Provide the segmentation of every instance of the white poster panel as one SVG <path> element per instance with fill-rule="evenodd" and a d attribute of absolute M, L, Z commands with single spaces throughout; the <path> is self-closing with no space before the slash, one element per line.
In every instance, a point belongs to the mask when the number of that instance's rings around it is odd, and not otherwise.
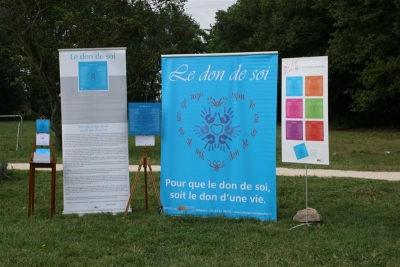
<path fill-rule="evenodd" d="M 281 127 L 282 131 L 282 162 L 302 163 L 311 164 L 329 165 L 328 113 L 328 57 L 323 56 L 321 57 L 295 58 L 290 58 L 282 59 L 282 123 Z"/>
<path fill-rule="evenodd" d="M 50 144 L 50 134 L 48 133 L 37 133 L 36 136 L 36 145 L 39 146 L 49 146 Z"/>
<path fill-rule="evenodd" d="M 125 48 L 97 48 L 93 49 L 59 49 L 62 115 L 64 206 L 63 214 L 84 213 L 124 212 L 130 195 L 129 186 L 128 126 L 127 121 L 126 53 Z"/>
<path fill-rule="evenodd" d="M 149 136 L 141 135 L 139 136 L 135 136 L 135 145 L 138 146 L 155 146 L 155 136 Z"/>

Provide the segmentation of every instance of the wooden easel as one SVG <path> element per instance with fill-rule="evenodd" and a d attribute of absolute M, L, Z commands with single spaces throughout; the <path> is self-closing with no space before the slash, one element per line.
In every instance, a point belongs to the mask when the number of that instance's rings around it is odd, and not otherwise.
<path fill-rule="evenodd" d="M 129 200 L 128 200 L 125 212 L 125 216 L 128 214 L 129 208 L 134 191 L 137 184 L 141 168 L 142 167 L 144 168 L 145 186 L 145 200 L 146 210 L 148 210 L 148 202 L 147 171 L 147 165 L 149 168 L 153 185 L 157 198 L 159 206 L 158 208 L 160 213 L 164 214 L 163 206 L 162 206 L 158 190 L 156 186 L 156 185 L 153 172 L 150 164 L 150 160 L 147 155 L 147 147 L 143 147 L 142 150 L 142 155 L 134 180 L 134 182 L 131 189 Z"/>
<path fill-rule="evenodd" d="M 36 137 L 34 143 L 32 150 L 29 161 L 30 167 L 29 177 L 28 210 L 28 216 L 29 218 L 34 211 L 35 185 L 35 172 L 36 168 L 52 168 L 51 185 L 51 202 L 50 217 L 52 218 L 55 211 L 55 201 L 56 179 L 56 164 L 57 162 L 54 153 L 53 147 L 51 141 L 49 143 L 49 147 L 51 152 L 51 156 L 50 163 L 42 163 L 34 162 L 34 154 L 36 150 L 37 145 L 36 144 Z M 46 119 L 43 115 L 40 119 Z"/>

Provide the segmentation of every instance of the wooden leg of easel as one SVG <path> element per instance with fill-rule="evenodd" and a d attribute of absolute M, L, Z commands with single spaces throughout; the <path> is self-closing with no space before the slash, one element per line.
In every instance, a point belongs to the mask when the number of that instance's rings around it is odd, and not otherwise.
<path fill-rule="evenodd" d="M 28 194 L 28 217 L 30 217 L 32 212 L 32 204 L 33 206 L 32 199 L 32 193 L 33 195 L 32 189 L 34 185 L 33 184 L 34 169 L 31 165 L 30 167 L 29 181 Z"/>
<path fill-rule="evenodd" d="M 32 182 L 31 195 L 31 214 L 35 213 L 34 212 L 34 208 L 35 196 L 35 167 L 33 170 Z"/>
<path fill-rule="evenodd" d="M 148 209 L 148 188 L 147 173 L 147 165 L 144 165 L 144 175 L 145 181 L 144 179 L 145 195 L 145 207 L 147 211 Z"/>
<path fill-rule="evenodd" d="M 149 167 L 150 172 L 153 185 L 155 191 L 159 206 L 159 212 L 163 214 L 164 216 L 164 210 L 161 202 L 159 193 L 155 182 L 154 175 L 150 164 Z"/>
<path fill-rule="evenodd" d="M 126 209 L 124 215 L 126 216 L 129 210 L 129 206 L 135 189 L 138 179 L 142 165 L 139 165 L 137 172 L 135 176 L 133 185 L 132 186 L 129 199 L 127 203 Z"/>
<path fill-rule="evenodd" d="M 52 171 L 51 186 L 51 217 L 52 219 L 55 211 L 55 203 L 56 179 L 56 164 L 54 163 L 52 167 Z"/>
<path fill-rule="evenodd" d="M 153 172 L 150 164 L 149 158 L 145 157 L 142 157 L 136 174 L 134 180 L 134 182 L 132 186 L 129 199 L 126 208 L 125 212 L 125 216 L 127 215 L 132 197 L 139 178 L 140 172 L 141 167 L 143 166 L 144 170 L 145 181 L 145 198 L 146 210 L 148 210 L 148 196 L 147 167 L 148 165 L 150 172 L 152 181 L 157 198 L 159 206 L 159 213 L 165 214 L 164 213 L 163 206 L 162 206 L 158 190 L 156 186 L 156 185 Z"/>

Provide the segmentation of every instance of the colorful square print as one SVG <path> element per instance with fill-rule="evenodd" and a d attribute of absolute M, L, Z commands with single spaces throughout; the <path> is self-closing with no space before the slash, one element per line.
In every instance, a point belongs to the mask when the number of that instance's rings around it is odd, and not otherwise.
<path fill-rule="evenodd" d="M 308 96 L 323 96 L 323 76 L 306 76 L 305 79 L 305 95 Z"/>
<path fill-rule="evenodd" d="M 324 141 L 324 122 L 322 121 L 306 121 L 306 141 Z"/>
<path fill-rule="evenodd" d="M 303 140 L 303 122 L 301 121 L 286 121 L 286 140 Z"/>
<path fill-rule="evenodd" d="M 301 76 L 297 76 L 293 77 L 287 77 L 286 80 L 286 96 L 302 96 L 303 94 L 303 77 Z"/>
<path fill-rule="evenodd" d="M 323 119 L 323 99 L 306 99 L 305 102 L 305 117 L 309 119 Z"/>
<path fill-rule="evenodd" d="M 286 117 L 289 118 L 302 118 L 303 116 L 303 99 L 286 99 Z"/>

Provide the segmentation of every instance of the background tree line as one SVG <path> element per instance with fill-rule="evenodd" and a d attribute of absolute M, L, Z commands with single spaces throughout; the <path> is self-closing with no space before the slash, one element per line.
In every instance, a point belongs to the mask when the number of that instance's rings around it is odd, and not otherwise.
<path fill-rule="evenodd" d="M 209 37 L 208 52 L 278 51 L 281 58 L 316 56 L 329 56 L 329 111 L 331 125 L 346 127 L 376 126 L 399 127 L 400 121 L 400 0 L 243 0 L 239 0 L 226 11 L 217 11 L 216 21 L 211 30 Z"/>
<path fill-rule="evenodd" d="M 35 114 L 49 116 L 58 143 L 61 148 L 61 116 L 58 49 L 65 48 L 127 47 L 127 59 L 128 102 L 159 101 L 161 97 L 161 54 L 173 54 L 270 51 L 278 51 L 281 58 L 329 55 L 329 94 L 330 123 L 342 126 L 398 126 L 400 121 L 400 45 L 400 0 L 239 0 L 226 11 L 217 11 L 216 22 L 209 31 L 201 30 L 197 22 L 185 13 L 184 5 L 187 0 L 67 0 L 0 0 L 0 32 L 2 36 L 0 43 L 0 114 L 22 113 L 26 109 L 32 110 Z"/>
<path fill-rule="evenodd" d="M 26 104 L 36 114 L 45 115 L 51 119 L 51 127 L 55 134 L 58 147 L 61 148 L 61 113 L 58 48 L 71 48 L 122 47 L 127 47 L 127 68 L 128 102 L 154 101 L 160 98 L 161 81 L 160 76 L 161 65 L 159 57 L 163 54 L 188 53 L 205 53 L 205 45 L 201 38 L 205 34 L 191 17 L 184 13 L 184 0 L 178 0 L 83 0 L 70 0 L 66 1 L 54 0 L 0 0 L 0 29 L 2 36 L 8 36 L 1 41 L 1 73 L 3 82 L 0 112 L 7 114 L 20 111 Z M 17 93 L 24 98 L 14 103 L 8 103 Z"/>

